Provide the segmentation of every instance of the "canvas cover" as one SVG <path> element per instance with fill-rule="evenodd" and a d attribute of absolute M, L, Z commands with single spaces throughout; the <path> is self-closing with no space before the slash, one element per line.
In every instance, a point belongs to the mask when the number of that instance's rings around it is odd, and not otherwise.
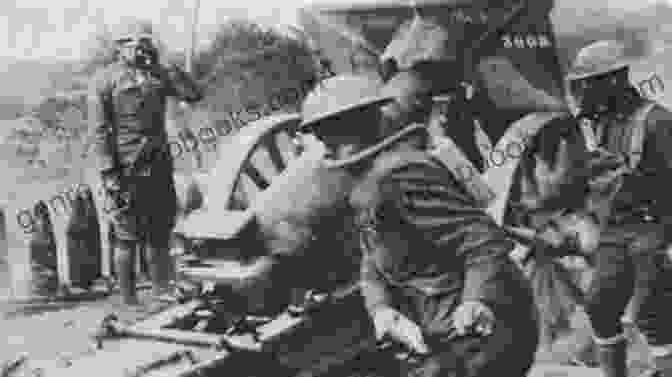
<path fill-rule="evenodd" d="M 542 92 L 560 102 L 564 102 L 563 87 L 563 74 L 557 56 L 554 33 L 549 14 L 553 7 L 553 0 L 540 0 L 520 2 L 520 0 L 437 0 L 415 1 L 416 8 L 422 17 L 442 25 L 455 40 L 451 40 L 452 47 L 458 54 L 473 47 L 472 43 L 484 35 L 487 30 L 500 23 L 520 4 L 524 4 L 524 10 L 499 32 L 486 39 L 475 53 L 471 69 L 478 71 L 477 67 L 482 58 L 496 56 L 506 60 L 514 69 L 503 70 L 499 77 L 491 72 L 488 81 L 507 82 L 526 81 L 530 88 L 528 97 L 536 97 Z M 375 1 L 355 0 L 338 4 L 316 0 L 299 10 L 298 20 L 304 30 L 315 42 L 332 62 L 335 73 L 351 71 L 350 55 L 362 50 L 380 57 L 386 50 L 400 26 L 409 24 L 416 14 L 408 1 L 399 0 Z M 501 87 L 496 93 L 487 85 L 499 108 L 518 108 L 520 103 L 529 103 L 530 101 L 509 101 L 506 97 L 514 97 L 515 90 L 508 96 L 501 94 Z M 476 79 L 484 80 L 483 73 L 476 73 Z"/>

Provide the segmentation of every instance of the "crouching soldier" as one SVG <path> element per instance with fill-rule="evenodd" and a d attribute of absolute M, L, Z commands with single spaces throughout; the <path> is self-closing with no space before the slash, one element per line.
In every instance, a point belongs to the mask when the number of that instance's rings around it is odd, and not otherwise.
<path fill-rule="evenodd" d="M 665 235 L 672 218 L 672 198 L 664 189 L 672 171 L 672 154 L 668 152 L 672 139 L 672 113 L 659 105 L 640 96 L 629 80 L 629 68 L 624 59 L 625 46 L 615 41 L 601 41 L 588 46 L 579 52 L 568 80 L 583 123 L 585 134 L 595 145 L 625 158 L 629 166 L 619 189 L 611 203 L 610 213 L 604 218 L 605 226 L 595 260 L 596 276 L 591 287 L 588 311 L 597 339 L 601 364 L 607 377 L 626 377 L 626 346 L 621 319 L 631 298 L 631 315 L 637 326 L 646 337 L 656 362 L 658 376 L 672 376 L 672 329 L 667 322 L 672 316 L 672 308 L 667 301 L 672 297 L 672 277 L 669 260 L 664 252 L 669 246 L 670 238 Z"/>
<path fill-rule="evenodd" d="M 303 130 L 314 133 L 325 145 L 329 152 L 325 164 L 348 170 L 357 181 L 348 200 L 355 211 L 364 255 L 361 268 L 362 292 L 378 338 L 388 337 L 408 347 L 417 355 L 423 354 L 420 363 L 401 373 L 424 376 L 525 376 L 532 364 L 537 345 L 537 329 L 530 287 L 508 256 L 515 245 L 476 202 L 472 194 L 459 179 L 426 152 L 428 140 L 426 127 L 414 123 L 385 121 L 384 111 L 393 111 L 395 94 L 389 93 L 374 79 L 361 76 L 343 75 L 326 80 L 308 95 L 303 105 Z M 395 364 L 385 375 L 400 373 L 400 368 Z"/>
<path fill-rule="evenodd" d="M 202 93 L 185 73 L 176 66 L 167 68 L 160 64 L 158 48 L 150 26 L 142 22 L 134 22 L 124 26 L 115 38 L 118 60 L 110 65 L 101 69 L 92 81 L 89 98 L 91 131 L 95 136 L 94 149 L 106 199 L 105 214 L 109 215 L 117 240 L 114 251 L 115 267 L 123 300 L 127 305 L 136 303 L 134 268 L 135 255 L 142 242 L 146 245 L 155 295 L 164 293 L 170 279 L 171 263 L 168 251 L 168 241 L 176 214 L 176 196 L 173 178 L 173 165 L 167 141 L 164 119 L 167 96 L 174 96 L 185 102 L 196 102 L 202 98 Z"/>

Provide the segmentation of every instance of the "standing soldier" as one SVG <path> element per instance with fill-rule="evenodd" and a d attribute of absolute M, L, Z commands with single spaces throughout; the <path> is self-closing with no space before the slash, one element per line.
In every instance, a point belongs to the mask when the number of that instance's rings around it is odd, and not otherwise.
<path fill-rule="evenodd" d="M 658 376 L 672 376 L 672 329 L 667 322 L 672 316 L 672 308 L 666 300 L 672 299 L 670 264 L 664 252 L 670 241 L 665 232 L 672 220 L 672 196 L 664 190 L 672 171 L 672 153 L 668 151 L 672 141 L 672 112 L 641 96 L 629 81 L 629 67 L 625 60 L 625 46 L 618 41 L 600 41 L 586 47 L 579 52 L 568 78 L 571 92 L 577 104 L 585 136 L 596 146 L 625 158 L 628 164 L 628 169 L 611 204 L 609 213 L 603 220 L 605 227 L 595 259 L 596 276 L 591 287 L 587 308 L 595 333 L 599 360 L 607 377 L 626 377 L 626 343 L 621 320 L 630 299 L 635 322 L 647 339 L 654 357 Z"/>
<path fill-rule="evenodd" d="M 137 21 L 125 25 L 115 37 L 117 60 L 96 73 L 90 86 L 89 111 L 91 132 L 95 134 L 94 147 L 98 171 L 102 182 L 106 205 L 104 209 L 113 226 L 116 242 L 114 253 L 114 260 L 123 302 L 130 305 L 138 303 L 135 287 L 134 261 L 139 247 L 144 246 L 148 256 L 154 295 L 159 295 L 167 289 L 172 274 L 168 243 L 176 212 L 176 196 L 173 178 L 173 164 L 168 146 L 165 125 L 165 109 L 167 96 L 172 96 L 189 103 L 200 101 L 203 95 L 193 81 L 177 66 L 164 67 L 159 61 L 159 51 L 149 23 Z"/>
<path fill-rule="evenodd" d="M 362 294 L 379 338 L 389 337 L 405 345 L 417 354 L 425 354 L 413 370 L 421 377 L 458 375 L 467 377 L 476 376 L 525 375 L 532 364 L 537 343 L 533 304 L 529 286 L 508 256 L 514 246 L 503 230 L 479 207 L 473 193 L 454 175 L 426 152 L 428 137 L 425 126 L 407 122 L 389 122 L 382 117 L 380 106 L 391 102 L 404 87 L 394 83 L 380 91 L 380 82 L 367 76 L 341 75 L 324 81 L 304 100 L 302 129 L 315 134 L 328 148 L 327 165 L 348 170 L 357 181 L 349 201 L 355 211 L 364 254 L 362 268 Z M 403 374 L 398 365 L 384 364 L 391 368 L 385 375 Z M 385 112 L 399 111 L 388 107 Z"/>

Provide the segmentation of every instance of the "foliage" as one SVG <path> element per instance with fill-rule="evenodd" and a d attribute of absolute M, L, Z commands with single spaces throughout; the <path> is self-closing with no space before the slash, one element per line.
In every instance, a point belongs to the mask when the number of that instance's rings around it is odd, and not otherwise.
<path fill-rule="evenodd" d="M 197 53 L 194 59 L 194 75 L 205 88 L 206 98 L 198 107 L 197 115 L 188 111 L 178 114 L 177 124 L 181 123 L 196 132 L 200 128 L 218 123 L 229 114 L 256 106 L 263 108 L 262 113 L 267 113 L 265 106 L 280 93 L 306 87 L 306 83 L 315 80 L 314 62 L 308 47 L 303 42 L 291 38 L 272 28 L 266 28 L 246 20 L 231 20 L 221 25 L 209 45 Z M 652 31 L 661 15 L 672 15 L 672 7 L 656 5 L 655 10 L 646 10 L 624 16 L 605 10 L 598 9 L 584 14 L 577 22 L 576 11 L 569 9 L 553 21 L 564 25 L 564 30 L 557 35 L 560 60 L 564 67 L 568 66 L 580 48 L 593 41 L 607 38 L 625 41 L 630 48 L 630 56 L 640 56 L 646 54 L 650 39 L 657 38 Z M 76 108 L 85 118 L 86 110 L 84 93 L 87 85 L 88 76 L 98 68 L 113 60 L 112 35 L 108 28 L 102 28 L 93 36 L 88 56 L 81 63 L 81 67 L 64 69 L 53 80 L 61 91 L 74 94 L 48 97 L 32 109 L 32 113 L 42 123 L 45 130 L 68 129 L 72 144 L 81 142 L 81 136 L 86 127 L 84 119 L 76 123 Z M 164 62 L 183 64 L 185 55 L 180 51 L 164 50 Z M 294 96 L 286 109 L 295 110 L 300 97 Z M 7 103 L 7 107 L 14 117 L 17 107 Z M 232 127 L 215 125 L 215 128 Z M 45 137 L 54 132 L 44 132 Z M 571 22 L 576 27 L 567 27 Z M 25 113 L 25 109 L 17 109 Z"/>
<path fill-rule="evenodd" d="M 307 47 L 300 42 L 289 38 L 272 29 L 265 29 L 258 25 L 247 21 L 235 20 L 222 25 L 211 44 L 194 58 L 194 74 L 206 87 L 207 95 L 206 104 L 217 111 L 235 111 L 250 104 L 265 105 L 273 94 L 287 89 L 300 87 L 301 84 L 314 78 L 312 58 Z"/>
<path fill-rule="evenodd" d="M 84 60 L 82 68 L 82 73 L 90 74 L 100 67 L 107 65 L 114 61 L 115 57 L 114 43 L 111 32 L 107 27 L 103 27 L 94 35 L 90 46 L 88 46 L 87 56 Z"/>
<path fill-rule="evenodd" d="M 232 129 L 242 125 L 215 125 L 228 114 L 247 109 L 252 105 L 265 105 L 276 94 L 290 89 L 301 88 L 303 83 L 314 78 L 312 58 L 306 47 L 273 29 L 267 29 L 248 21 L 236 20 L 222 24 L 212 43 L 194 57 L 194 75 L 205 89 L 206 99 L 193 111 L 177 111 L 177 124 L 191 129 L 195 135 L 204 127 Z M 16 153 L 34 159 L 45 153 L 41 148 L 54 149 L 58 145 L 65 143 L 78 149 L 85 143 L 86 120 L 86 89 L 89 76 L 98 69 L 112 61 L 112 34 L 104 27 L 95 35 L 87 57 L 76 67 L 75 63 L 52 78 L 59 93 L 46 97 L 29 111 L 39 125 L 37 133 L 11 132 L 11 139 L 4 140 L 32 153 Z M 176 51 L 164 50 L 163 62 L 184 66 L 184 53 Z M 178 167 L 185 166 L 189 171 L 193 166 L 188 158 L 182 157 L 176 162 Z M 206 153 L 206 160 L 216 157 L 216 153 Z M 214 144 L 204 145 L 207 152 Z M 293 101 L 300 101 L 295 95 Z"/>

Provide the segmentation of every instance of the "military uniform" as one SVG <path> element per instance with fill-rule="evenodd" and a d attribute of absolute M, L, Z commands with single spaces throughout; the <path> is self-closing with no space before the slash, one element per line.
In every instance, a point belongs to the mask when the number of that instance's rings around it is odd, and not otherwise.
<path fill-rule="evenodd" d="M 601 156 L 594 156 L 588 151 L 578 124 L 569 112 L 519 114 L 500 114 L 500 117 L 508 117 L 508 126 L 513 129 L 498 128 L 499 124 L 483 123 L 468 118 L 458 127 L 448 126 L 446 132 L 471 166 L 472 175 L 482 174 L 489 179 L 489 188 L 497 190 L 496 195 L 505 201 L 499 214 L 491 213 L 502 218 L 502 223 L 509 227 L 534 230 L 544 241 L 550 237 L 563 242 L 552 247 L 546 242 L 537 243 L 523 242 L 530 250 L 518 248 L 512 256 L 520 263 L 533 285 L 539 311 L 540 331 L 544 345 L 550 345 L 560 332 L 568 329 L 570 316 L 582 300 L 581 294 L 573 282 L 565 278 L 561 265 L 551 259 L 569 252 L 590 252 L 590 245 L 582 239 L 597 238 L 599 228 L 592 209 L 587 205 L 586 194 L 591 173 L 600 162 Z M 493 181 L 507 179 L 501 174 L 494 175 L 492 170 L 506 171 L 506 164 L 516 164 L 508 173 L 512 182 L 509 187 Z M 507 142 L 507 134 L 515 134 L 515 128 L 525 131 L 523 137 L 515 136 Z M 522 125 L 526 119 L 535 123 L 527 125 L 541 128 L 535 133 Z M 479 145 L 498 145 L 480 150 Z M 579 230 L 580 221 L 584 221 L 587 226 Z M 485 143 L 478 143 L 479 136 L 486 139 Z M 497 155 L 491 151 L 501 151 Z"/>
<path fill-rule="evenodd" d="M 165 114 L 166 98 L 171 95 L 188 102 L 196 102 L 202 98 L 201 93 L 187 77 L 175 67 L 172 72 L 162 68 L 150 73 L 126 66 L 122 63 L 115 63 L 101 70 L 94 79 L 92 94 L 90 99 L 93 106 L 93 126 L 96 138 L 95 145 L 99 171 L 119 170 L 124 179 L 122 190 L 129 193 L 128 200 L 109 200 L 107 210 L 113 219 L 116 236 L 122 239 L 136 240 L 155 237 L 163 238 L 172 226 L 176 209 L 176 195 L 172 176 L 173 168 L 165 128 Z"/>
<path fill-rule="evenodd" d="M 168 68 L 157 65 L 150 69 L 139 69 L 120 61 L 103 68 L 96 74 L 91 83 L 89 101 L 90 126 L 95 140 L 93 147 L 99 171 L 103 179 L 105 202 L 103 210 L 110 220 L 116 240 L 129 243 L 144 242 L 149 248 L 153 276 L 162 275 L 161 280 L 167 280 L 168 258 L 168 241 L 177 211 L 177 200 L 173 178 L 173 164 L 167 141 L 165 126 L 166 98 L 171 95 L 189 103 L 199 101 L 202 97 L 202 93 L 185 73 L 175 66 Z M 161 263 L 155 259 L 165 260 Z"/>
<path fill-rule="evenodd" d="M 671 240 L 664 230 L 669 229 L 672 202 L 670 196 L 661 189 L 672 171 L 672 158 L 667 151 L 672 138 L 672 113 L 656 104 L 647 114 L 644 127 L 644 142 L 640 161 L 635 170 L 624 178 L 621 188 L 613 200 L 611 213 L 607 221 L 595 262 L 597 274 L 590 292 L 591 298 L 588 310 L 594 322 L 593 326 L 599 337 L 617 339 L 622 332 L 621 318 L 631 298 L 634 311 L 632 319 L 645 336 L 650 346 L 672 345 L 672 331 L 666 323 L 672 314 L 672 310 L 666 301 L 672 293 L 672 281 L 668 276 L 670 272 L 670 262 L 665 252 Z M 604 133 L 602 146 L 614 153 L 628 153 L 623 150 L 624 127 L 633 127 L 628 118 L 625 122 L 614 122 L 602 125 Z M 649 103 L 644 102 L 639 108 L 646 107 Z"/>
<path fill-rule="evenodd" d="M 593 101 L 603 102 L 628 100 L 616 105 L 597 107 L 601 112 L 585 125 L 590 140 L 610 152 L 625 157 L 629 172 L 623 176 L 619 189 L 611 201 L 599 247 L 594 260 L 596 275 L 590 288 L 587 310 L 597 337 L 596 341 L 603 350 L 602 364 L 608 377 L 625 376 L 625 343 L 621 319 L 630 300 L 633 311 L 629 314 L 646 337 L 655 354 L 665 350 L 657 346 L 672 344 L 672 331 L 665 322 L 672 312 L 666 300 L 672 292 L 672 281 L 669 277 L 669 261 L 665 251 L 671 241 L 664 233 L 669 226 L 672 212 L 672 198 L 662 190 L 672 167 L 672 156 L 667 150 L 672 137 L 672 113 L 660 106 L 640 97 L 628 83 L 607 93 L 592 92 L 593 96 L 586 94 L 581 105 L 589 104 Z M 619 42 L 601 41 L 587 47 L 579 53 L 570 81 L 577 82 L 603 77 L 607 80 L 627 80 L 627 64 L 620 59 L 624 48 Z M 658 365 L 659 373 L 670 369 L 671 365 Z"/>
<path fill-rule="evenodd" d="M 480 209 L 459 182 L 438 163 L 423 153 L 406 153 L 392 150 L 378 156 L 369 178 L 377 174 L 376 169 L 388 170 L 378 181 L 380 198 L 361 202 L 356 193 L 350 198 L 358 210 L 364 259 L 362 269 L 362 290 L 368 310 L 373 311 L 379 305 L 393 305 L 400 308 L 402 313 L 420 325 L 433 353 L 415 373 L 424 376 L 466 376 L 525 375 L 531 366 L 537 343 L 537 328 L 529 286 L 508 256 L 514 245 L 488 215 Z M 462 301 L 482 301 L 492 308 L 498 320 L 493 335 L 486 337 L 469 336 L 456 338 L 451 315 Z M 395 161 L 399 165 L 392 168 L 383 166 Z"/>
<path fill-rule="evenodd" d="M 417 364 L 388 361 L 378 365 L 377 372 L 384 375 L 451 376 L 474 376 L 525 375 L 532 364 L 537 345 L 537 326 L 530 286 L 508 256 L 514 244 L 477 203 L 473 195 L 449 170 L 423 150 L 428 136 L 423 126 L 390 123 L 384 138 L 374 145 L 333 161 L 331 167 L 347 167 L 356 173 L 356 185 L 350 196 L 350 203 L 355 212 L 364 256 L 361 269 L 361 287 L 366 306 L 375 323 L 380 308 L 393 308 L 418 326 L 431 352 Z M 362 87 L 366 79 L 342 75 L 325 82 L 304 101 L 304 128 L 313 130 L 318 136 L 339 131 L 320 124 L 323 119 L 333 122 L 332 115 L 382 103 L 371 88 Z M 495 323 L 493 333 L 483 336 L 475 333 L 457 334 L 454 315 L 464 303 L 483 303 L 494 313 Z M 351 96 L 339 97 L 336 92 L 339 88 L 352 90 Z M 337 109 L 324 111 L 314 110 L 324 106 Z M 327 136 L 325 144 L 334 146 Z"/>

